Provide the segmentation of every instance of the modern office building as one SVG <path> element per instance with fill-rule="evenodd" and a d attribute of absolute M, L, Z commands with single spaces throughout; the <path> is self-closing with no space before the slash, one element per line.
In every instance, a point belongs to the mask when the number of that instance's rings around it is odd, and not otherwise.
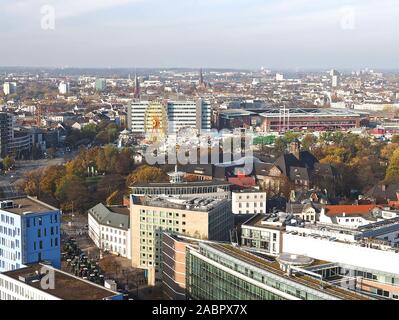
<path fill-rule="evenodd" d="M 85 280 L 42 263 L 37 263 L 12 271 L 5 272 L 0 274 L 0 300 L 123 300 L 123 294 L 113 291 L 89 281 Z"/>
<path fill-rule="evenodd" d="M 168 132 L 171 134 L 178 133 L 181 129 L 188 128 L 195 128 L 198 132 L 210 130 L 211 128 L 211 106 L 209 102 L 200 99 L 197 101 L 172 101 L 167 103 L 168 123 Z"/>
<path fill-rule="evenodd" d="M 9 145 L 13 139 L 13 115 L 9 113 L 1 112 L 0 115 L 0 158 L 6 157 L 8 153 L 8 149 Z"/>
<path fill-rule="evenodd" d="M 232 210 L 234 214 L 258 214 L 256 213 L 264 214 L 268 211 L 266 211 L 267 196 L 266 192 L 264 192 L 257 190 L 245 189 L 241 190 L 232 192 Z"/>
<path fill-rule="evenodd" d="M 100 91 L 100 92 L 105 90 L 106 88 L 106 80 L 104 79 L 96 79 L 95 84 L 95 89 L 96 91 Z"/>
<path fill-rule="evenodd" d="M 136 196 L 179 196 L 182 198 L 191 198 L 196 196 L 201 197 L 210 197 L 220 199 L 231 199 L 231 192 L 230 190 L 231 184 L 225 181 L 212 180 L 214 181 L 200 181 L 192 182 L 170 183 L 139 183 L 130 187 L 131 191 L 131 195 Z"/>
<path fill-rule="evenodd" d="M 211 129 L 211 104 L 201 99 L 197 101 L 170 101 L 165 103 L 146 101 L 133 102 L 128 105 L 128 127 L 133 133 L 142 134 L 151 133 L 152 130 L 156 129 L 160 130 L 163 134 L 176 134 L 180 129 L 187 128 L 197 129 L 199 131 Z"/>
<path fill-rule="evenodd" d="M 286 231 L 283 235 L 283 251 L 311 256 L 311 257 L 336 263 L 340 263 L 366 269 L 393 274 L 398 274 L 399 256 L 398 250 L 399 232 L 399 218 L 393 218 L 361 226 L 357 228 L 333 224 L 317 223 L 309 223 L 304 226 L 287 226 Z"/>
<path fill-rule="evenodd" d="M 0 272 L 18 269 L 27 264 L 43 261 L 50 262 L 55 268 L 60 268 L 60 210 L 31 197 L 21 197 L 10 200 L 3 200 L 0 204 Z"/>
<path fill-rule="evenodd" d="M 321 275 L 307 271 L 306 268 L 325 263 L 305 256 L 286 254 L 280 255 L 276 258 L 267 257 L 254 254 L 229 244 L 223 244 L 199 243 L 199 246 L 187 246 L 186 269 L 186 294 L 189 299 L 202 300 L 368 300 L 368 297 L 326 281 Z"/>
<path fill-rule="evenodd" d="M 5 95 L 8 95 L 13 94 L 17 92 L 17 83 L 15 82 L 5 82 L 3 85 L 3 91 Z"/>
<path fill-rule="evenodd" d="M 130 228 L 130 216 L 128 207 L 118 206 L 106 206 L 100 203 L 88 210 L 88 227 L 89 236 L 99 249 L 131 259 L 131 246 L 130 241 L 131 237 Z"/>
<path fill-rule="evenodd" d="M 260 214 L 256 214 L 241 225 L 241 244 L 242 246 L 251 250 L 269 255 L 276 256 L 282 253 L 282 245 L 283 233 L 285 230 L 285 219 L 281 219 L 277 215 L 271 214 L 266 215 Z"/>
<path fill-rule="evenodd" d="M 70 91 L 70 84 L 71 83 L 67 82 L 62 81 L 62 83 L 61 81 L 58 87 L 59 91 L 60 94 L 64 95 L 69 93 Z"/>
<path fill-rule="evenodd" d="M 139 102 L 133 102 L 128 105 L 128 127 L 132 133 L 141 134 L 150 134 L 154 131 L 156 134 L 155 130 L 161 131 L 163 134 L 167 133 L 168 122 L 167 116 L 167 112 L 165 107 L 162 103 L 158 102 L 141 101 Z"/>
<path fill-rule="evenodd" d="M 229 240 L 230 234 L 230 230 L 233 229 L 234 220 L 231 211 L 231 201 L 224 199 L 217 199 L 198 197 L 194 197 L 190 199 L 186 199 L 175 196 L 153 196 L 139 197 L 131 196 L 130 212 L 131 222 L 132 263 L 134 267 L 146 269 L 148 273 L 148 280 L 150 285 L 154 285 L 156 280 L 160 281 L 162 278 L 162 231 L 184 235 L 195 238 L 222 241 Z"/>

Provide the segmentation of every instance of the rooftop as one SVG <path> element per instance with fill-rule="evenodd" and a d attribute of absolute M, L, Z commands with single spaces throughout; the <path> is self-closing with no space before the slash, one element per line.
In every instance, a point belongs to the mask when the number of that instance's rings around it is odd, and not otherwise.
<path fill-rule="evenodd" d="M 55 271 L 55 278 L 54 289 L 42 289 L 39 281 L 37 281 L 38 277 L 41 273 L 40 271 L 44 265 L 39 263 L 15 270 L 2 273 L 7 276 L 22 282 L 28 283 L 30 286 L 40 290 L 63 300 L 101 300 L 118 295 L 118 293 L 105 288 L 85 280 L 79 278 L 61 271 L 48 266 L 45 267 Z"/>
<path fill-rule="evenodd" d="M 2 210 L 16 214 L 21 215 L 26 215 L 40 213 L 46 213 L 52 211 L 58 211 L 58 209 L 38 200 L 37 198 L 29 197 L 21 197 L 9 199 L 6 200 L 4 199 L 0 201 L 8 202 L 8 204 L 0 209 Z"/>
<path fill-rule="evenodd" d="M 210 211 L 228 200 L 224 199 L 215 199 L 207 197 L 193 197 L 188 199 L 177 196 L 147 196 L 143 197 L 133 197 L 133 203 L 135 204 L 154 207 L 158 207 L 176 209 L 180 210 L 197 211 L 206 212 Z"/>
<path fill-rule="evenodd" d="M 364 205 L 327 205 L 324 207 L 326 211 L 326 215 L 331 216 L 339 216 L 344 214 L 347 215 L 368 215 L 373 208 L 377 208 L 380 206 L 373 204 L 368 204 Z"/>
<path fill-rule="evenodd" d="M 281 270 L 279 263 L 274 259 L 267 260 L 256 255 L 252 254 L 234 246 L 225 244 L 207 244 L 211 247 L 226 254 L 234 257 L 258 268 L 262 269 L 279 276 L 289 279 L 289 280 L 313 289 L 324 292 L 340 299 L 349 300 L 368 300 L 368 298 L 351 291 L 343 289 L 312 277 L 304 274 L 297 274 L 293 277 L 288 276 L 287 273 Z M 320 265 L 320 261 L 315 261 L 310 265 Z"/>
<path fill-rule="evenodd" d="M 354 117 L 360 117 L 359 113 L 346 109 L 332 109 L 310 108 L 291 108 L 285 110 L 289 111 L 289 118 L 298 117 L 349 117 L 347 116 Z M 281 108 L 271 108 L 261 114 L 261 116 L 268 118 L 276 118 L 280 117 L 280 110 L 284 110 Z"/>

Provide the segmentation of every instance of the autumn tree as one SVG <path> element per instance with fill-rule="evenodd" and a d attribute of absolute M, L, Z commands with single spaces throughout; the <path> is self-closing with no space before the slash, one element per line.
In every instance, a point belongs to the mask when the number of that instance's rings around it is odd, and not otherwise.
<path fill-rule="evenodd" d="M 389 160 L 388 168 L 387 169 L 385 178 L 385 182 L 390 184 L 395 183 L 399 183 L 399 149 L 396 149 L 393 153 Z"/>
<path fill-rule="evenodd" d="M 146 165 L 142 165 L 135 170 L 128 176 L 126 180 L 126 184 L 128 187 L 137 183 L 160 182 L 167 182 L 168 180 L 168 176 L 164 171 L 157 167 Z"/>

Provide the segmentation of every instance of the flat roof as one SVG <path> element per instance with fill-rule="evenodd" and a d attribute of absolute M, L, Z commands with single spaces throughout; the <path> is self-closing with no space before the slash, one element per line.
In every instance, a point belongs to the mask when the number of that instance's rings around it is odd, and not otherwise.
<path fill-rule="evenodd" d="M 316 108 L 287 108 L 285 109 L 289 117 L 307 117 L 312 116 L 317 117 L 345 117 L 349 116 L 354 117 L 360 117 L 360 114 L 351 110 L 345 109 L 338 109 Z M 271 108 L 260 114 L 262 117 L 271 118 L 277 118 L 281 116 L 280 112 L 284 108 Z"/>
<path fill-rule="evenodd" d="M 39 200 L 35 198 L 27 196 L 29 197 L 22 197 L 7 199 L 3 199 L 0 201 L 13 201 L 14 207 L 12 208 L 6 208 L 0 209 L 1 210 L 9 212 L 20 215 L 26 215 L 40 213 L 46 213 L 50 211 L 57 211 L 60 210 Z"/>
<path fill-rule="evenodd" d="M 206 197 L 197 196 L 193 196 L 189 198 L 183 198 L 179 196 L 144 196 L 142 197 L 134 197 L 134 204 L 153 207 L 157 207 L 175 209 L 189 211 L 195 211 L 206 212 L 210 211 L 219 206 L 219 205 L 228 201 L 227 199 L 221 199 Z"/>
<path fill-rule="evenodd" d="M 321 291 L 344 300 L 369 300 L 367 297 L 332 285 L 327 282 L 323 282 L 323 289 L 321 286 L 321 281 L 317 279 L 307 275 L 296 274 L 295 277 L 290 277 L 282 270 L 281 270 L 278 262 L 274 260 L 269 261 L 258 256 L 245 251 L 228 244 L 205 244 L 219 251 L 232 256 L 247 263 L 259 268 L 275 274 L 288 280 L 298 283 L 316 290 Z M 315 265 L 320 265 L 320 261 L 314 261 Z"/>
<path fill-rule="evenodd" d="M 210 186 L 208 187 L 221 185 L 222 186 L 229 186 L 232 184 L 228 182 L 220 180 L 221 181 L 215 180 L 211 180 L 209 181 L 197 181 L 193 182 L 171 183 L 167 182 L 155 183 L 138 183 L 130 186 L 130 188 L 135 188 L 150 187 L 157 188 L 155 187 L 167 188 L 171 188 L 192 187 L 205 187 Z"/>
<path fill-rule="evenodd" d="M 47 267 L 55 271 L 55 284 L 54 289 L 42 289 L 40 285 L 40 281 L 34 281 L 36 282 L 29 281 L 28 277 L 35 275 L 38 270 L 39 273 L 44 264 L 37 263 L 17 270 L 5 272 L 3 274 L 37 289 L 64 300 L 102 300 L 119 294 L 119 293 L 106 289 L 106 288 L 74 276 L 59 270 L 46 266 Z M 20 277 L 24 277 L 27 279 L 25 283 Z"/>

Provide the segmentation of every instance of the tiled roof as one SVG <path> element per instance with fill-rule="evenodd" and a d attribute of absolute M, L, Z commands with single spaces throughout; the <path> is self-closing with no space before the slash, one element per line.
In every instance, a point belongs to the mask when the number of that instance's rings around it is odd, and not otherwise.
<path fill-rule="evenodd" d="M 373 209 L 379 206 L 373 204 L 370 204 L 366 205 L 325 205 L 326 213 L 329 216 L 336 216 L 343 215 L 344 212 L 347 215 L 368 215 L 372 209 Z"/>

